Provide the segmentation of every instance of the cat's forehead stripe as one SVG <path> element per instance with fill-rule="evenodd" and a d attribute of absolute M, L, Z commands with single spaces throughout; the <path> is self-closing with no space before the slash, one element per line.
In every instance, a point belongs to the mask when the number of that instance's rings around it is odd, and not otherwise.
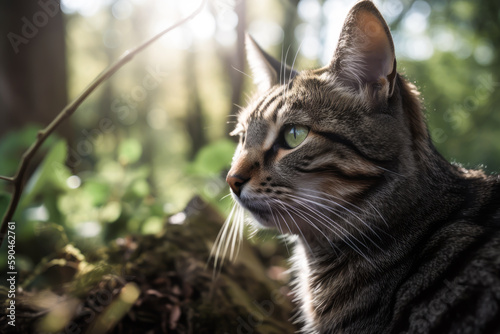
<path fill-rule="evenodd" d="M 283 92 L 282 88 L 278 86 L 271 89 L 270 92 L 263 97 L 255 101 L 253 106 L 245 112 L 240 115 L 240 123 L 250 125 L 250 123 L 263 120 L 274 123 L 276 122 L 277 114 L 280 108 L 284 105 Z"/>
<path fill-rule="evenodd" d="M 278 89 L 279 87 L 271 91 L 268 96 L 261 101 L 257 106 L 255 109 L 254 113 L 261 119 L 265 118 L 264 115 L 265 112 L 270 109 L 271 105 L 278 100 L 281 95 L 281 91 Z"/>
<path fill-rule="evenodd" d="M 270 97 L 265 100 L 265 104 L 260 104 L 259 113 L 261 118 L 267 120 L 268 122 L 275 123 L 277 122 L 278 114 L 285 104 L 287 97 L 288 92 L 285 86 L 278 86 L 272 90 L 272 91 L 269 95 Z"/>
<path fill-rule="evenodd" d="M 277 117 L 280 110 L 283 109 L 284 102 L 282 98 L 278 98 L 280 99 L 275 100 L 273 104 L 272 105 L 268 107 L 268 109 L 263 111 L 263 118 L 269 122 L 274 123 L 276 123 Z"/>

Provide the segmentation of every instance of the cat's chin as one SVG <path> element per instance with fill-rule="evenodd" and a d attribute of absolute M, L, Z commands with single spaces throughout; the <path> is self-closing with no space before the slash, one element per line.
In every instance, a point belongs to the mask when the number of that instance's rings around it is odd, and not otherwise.
<path fill-rule="evenodd" d="M 277 227 L 270 216 L 266 213 L 255 213 L 249 210 L 249 211 L 252 215 L 254 224 L 259 228 L 272 228 L 276 229 Z"/>
<path fill-rule="evenodd" d="M 273 227 L 274 225 L 272 222 L 271 214 L 270 211 L 255 207 L 246 205 L 242 205 L 252 216 L 259 224 L 265 227 Z"/>
<path fill-rule="evenodd" d="M 282 234 L 289 234 L 293 232 L 288 229 L 288 225 L 282 226 L 278 226 L 276 222 L 276 217 L 271 212 L 271 211 L 252 206 L 252 205 L 247 206 L 242 204 L 239 204 L 244 208 L 253 216 L 252 222 L 255 227 L 259 229 L 273 229 L 278 231 Z"/>
<path fill-rule="evenodd" d="M 252 215 L 254 224 L 259 228 L 277 228 L 276 224 L 274 223 L 273 216 L 270 210 L 263 205 L 247 203 L 237 197 L 236 199 L 240 206 L 241 206 Z"/>

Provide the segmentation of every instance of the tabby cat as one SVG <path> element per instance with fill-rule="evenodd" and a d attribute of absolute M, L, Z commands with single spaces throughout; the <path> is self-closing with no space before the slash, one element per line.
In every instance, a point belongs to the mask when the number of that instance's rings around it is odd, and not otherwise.
<path fill-rule="evenodd" d="M 417 90 L 397 72 L 393 41 L 388 26 L 371 1 L 360 1 L 352 8 L 344 24 L 336 51 L 329 65 L 321 69 L 298 72 L 267 55 L 251 38 L 247 36 L 247 52 L 254 79 L 259 88 L 259 95 L 240 113 L 234 134 L 241 137 L 227 179 L 238 210 L 247 209 L 260 227 L 275 228 L 285 235 L 295 235 L 296 243 L 292 264 L 295 275 L 295 294 L 300 308 L 302 332 L 310 333 L 500 333 L 500 178 L 449 164 L 434 148 L 429 135 Z M 221 238 L 235 238 L 242 227 L 226 227 Z"/>

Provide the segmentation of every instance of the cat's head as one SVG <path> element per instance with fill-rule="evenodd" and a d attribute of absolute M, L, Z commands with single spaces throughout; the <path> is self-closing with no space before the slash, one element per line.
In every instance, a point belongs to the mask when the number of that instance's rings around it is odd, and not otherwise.
<path fill-rule="evenodd" d="M 348 225 L 349 215 L 365 204 L 370 199 L 372 207 L 374 192 L 381 196 L 397 187 L 395 179 L 406 177 L 416 167 L 428 148 L 428 135 L 416 91 L 397 73 L 394 47 L 388 26 L 371 1 L 361 1 L 352 8 L 344 24 L 337 48 L 329 65 L 321 69 L 298 72 L 282 64 L 263 51 L 251 37 L 247 37 L 247 53 L 254 80 L 259 88 L 258 96 L 239 115 L 238 123 L 232 134 L 241 136 L 227 177 L 234 199 L 252 214 L 262 226 L 278 228 L 281 232 L 302 235 L 341 235 L 360 228 L 352 218 Z"/>

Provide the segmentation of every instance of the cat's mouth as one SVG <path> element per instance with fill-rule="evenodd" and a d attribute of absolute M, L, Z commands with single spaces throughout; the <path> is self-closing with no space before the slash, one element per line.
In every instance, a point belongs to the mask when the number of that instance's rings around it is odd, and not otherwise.
<path fill-rule="evenodd" d="M 237 202 L 253 216 L 253 222 L 261 228 L 277 229 L 282 234 L 304 234 L 304 227 L 309 224 L 303 218 L 307 215 L 301 215 L 294 211 L 289 204 L 281 201 L 279 204 L 258 199 L 247 199 L 237 198 Z"/>
<path fill-rule="evenodd" d="M 246 200 L 241 198 L 237 198 L 237 202 L 245 209 L 252 214 L 252 215 L 258 223 L 265 227 L 276 227 L 272 219 L 273 215 L 272 211 L 270 207 L 267 203 L 262 203 L 257 200 Z"/>
<path fill-rule="evenodd" d="M 255 215 L 257 215 L 261 217 L 266 217 L 270 215 L 271 213 L 270 209 L 260 204 L 250 203 L 240 200 L 239 203 L 247 210 L 251 213 Z"/>

